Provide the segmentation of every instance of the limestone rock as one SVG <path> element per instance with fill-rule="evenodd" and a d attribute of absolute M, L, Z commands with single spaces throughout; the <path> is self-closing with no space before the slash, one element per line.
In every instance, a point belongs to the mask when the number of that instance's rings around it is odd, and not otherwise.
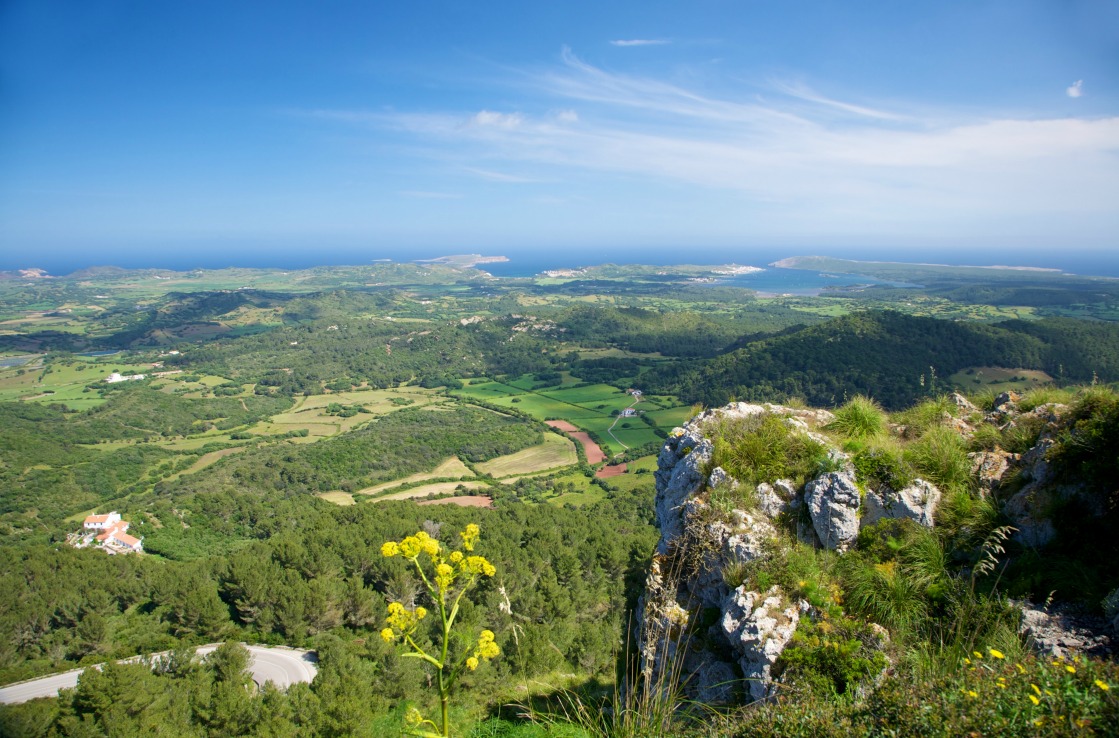
<path fill-rule="evenodd" d="M 778 586 L 771 587 L 765 594 L 746 590 L 743 585 L 730 594 L 724 605 L 720 628 L 736 654 L 753 700 L 765 699 L 771 693 L 771 669 L 796 630 L 800 615 L 801 605 L 787 602 Z"/>
<path fill-rule="evenodd" d="M 970 453 L 968 456 L 972 463 L 972 473 L 977 479 L 981 496 L 987 496 L 992 494 L 999 488 L 1010 469 L 1012 464 L 1018 460 L 1018 455 L 1009 453 L 1000 449 Z"/>
<path fill-rule="evenodd" d="M 857 537 L 859 529 L 859 520 L 860 494 L 852 474 L 845 472 L 827 472 L 808 483 L 805 488 L 805 500 L 817 535 L 822 545 L 830 549 L 845 551 Z"/>
<path fill-rule="evenodd" d="M 701 489 L 708 479 L 702 470 L 710 459 L 713 448 L 710 441 L 699 436 L 683 434 L 666 443 L 658 460 L 658 469 L 655 475 L 657 486 L 655 501 L 655 514 L 662 533 L 658 553 L 667 553 L 667 542 L 679 537 L 684 531 L 682 508 L 685 501 Z"/>
<path fill-rule="evenodd" d="M 924 480 L 918 479 L 902 490 L 896 492 L 887 488 L 877 492 L 871 491 L 866 494 L 864 501 L 864 513 L 861 522 L 862 526 L 868 526 L 886 518 L 896 519 L 901 518 L 909 518 L 926 527 L 932 527 L 934 523 L 934 515 L 941 498 L 941 492 L 936 486 Z"/>
<path fill-rule="evenodd" d="M 783 513 L 791 512 L 796 505 L 797 500 L 796 489 L 791 479 L 780 479 L 772 483 L 762 483 L 757 486 L 756 491 L 760 509 L 767 517 L 774 518 Z"/>
<path fill-rule="evenodd" d="M 1104 618 L 1080 612 L 1068 607 L 1049 611 L 1022 605 L 1019 632 L 1034 651 L 1044 656 L 1062 658 L 1083 654 L 1102 657 L 1114 654 L 1111 639 L 1106 632 L 1108 625 Z"/>
<path fill-rule="evenodd" d="M 961 413 L 968 414 L 979 412 L 978 408 L 959 392 L 953 392 L 949 398 L 955 405 Z"/>

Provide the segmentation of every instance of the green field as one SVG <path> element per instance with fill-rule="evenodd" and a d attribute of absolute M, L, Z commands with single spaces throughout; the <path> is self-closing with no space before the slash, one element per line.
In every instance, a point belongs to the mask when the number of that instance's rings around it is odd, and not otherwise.
<path fill-rule="evenodd" d="M 418 473 L 393 481 L 380 484 L 360 490 L 355 494 L 373 495 L 391 488 L 413 483 L 436 479 L 461 479 L 474 476 L 474 472 L 456 457 L 450 457 L 431 471 Z"/>
<path fill-rule="evenodd" d="M 477 465 L 478 471 L 498 478 L 529 474 L 572 465 L 577 463 L 578 459 L 573 443 L 565 437 L 554 433 L 545 433 L 543 442 L 539 445 Z"/>

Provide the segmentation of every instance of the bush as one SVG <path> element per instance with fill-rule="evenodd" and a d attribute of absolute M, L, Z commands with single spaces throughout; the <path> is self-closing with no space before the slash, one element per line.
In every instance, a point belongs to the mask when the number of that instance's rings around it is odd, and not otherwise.
<path fill-rule="evenodd" d="M 870 398 L 862 395 L 857 395 L 840 408 L 835 411 L 835 419 L 825 427 L 850 438 L 872 438 L 880 436 L 885 432 L 887 425 L 887 416 L 877 402 Z"/>
<path fill-rule="evenodd" d="M 817 469 L 827 458 L 826 447 L 790 427 L 782 417 L 770 414 L 762 414 L 730 421 L 722 421 L 718 429 L 707 429 L 707 434 L 715 437 L 712 466 L 720 466 L 739 481 L 751 486 L 784 478 L 792 479 L 798 487 L 815 475 Z"/>

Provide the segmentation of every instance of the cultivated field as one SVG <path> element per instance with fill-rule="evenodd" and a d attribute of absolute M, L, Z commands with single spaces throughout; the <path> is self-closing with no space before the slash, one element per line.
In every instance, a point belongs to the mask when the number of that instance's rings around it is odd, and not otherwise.
<path fill-rule="evenodd" d="M 443 482 L 424 485 L 372 499 L 372 503 L 388 500 L 398 500 L 419 498 L 450 493 L 461 487 L 468 490 L 481 490 L 488 489 L 489 485 L 481 482 L 467 481 L 460 482 Z"/>
<path fill-rule="evenodd" d="M 476 466 L 481 473 L 487 473 L 497 478 L 528 474 L 572 465 L 578 462 L 577 454 L 571 441 L 557 434 L 545 433 L 543 443 L 506 456 L 499 457 Z"/>
<path fill-rule="evenodd" d="M 434 479 L 461 479 L 474 476 L 473 472 L 457 457 L 450 457 L 431 471 L 414 474 L 407 477 L 359 490 L 356 494 L 373 495 L 385 490 L 404 485 Z"/>

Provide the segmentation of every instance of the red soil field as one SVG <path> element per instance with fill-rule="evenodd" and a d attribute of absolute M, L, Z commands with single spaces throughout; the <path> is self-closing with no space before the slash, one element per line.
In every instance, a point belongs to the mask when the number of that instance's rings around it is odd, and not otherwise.
<path fill-rule="evenodd" d="M 586 432 L 580 431 L 577 427 L 566 421 L 558 420 L 550 420 L 546 422 L 549 426 L 566 433 L 572 438 L 583 445 L 586 455 L 588 463 L 593 465 L 605 460 L 606 455 L 602 450 L 589 436 Z"/>
<path fill-rule="evenodd" d="M 620 464 L 606 466 L 596 472 L 595 477 L 598 478 L 610 478 L 624 474 L 627 470 L 627 466 L 624 462 Z"/>

